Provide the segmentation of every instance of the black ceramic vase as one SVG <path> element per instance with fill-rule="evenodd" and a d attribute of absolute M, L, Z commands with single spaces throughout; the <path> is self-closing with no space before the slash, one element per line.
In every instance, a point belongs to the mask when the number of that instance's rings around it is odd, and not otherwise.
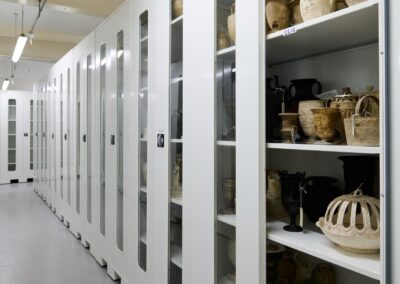
<path fill-rule="evenodd" d="M 376 173 L 376 166 L 379 160 L 379 157 L 367 156 L 342 156 L 338 158 L 343 162 L 344 177 L 345 185 L 345 193 L 348 194 L 359 188 L 362 190 L 364 195 L 375 196 L 374 189 L 374 185 Z"/>
<path fill-rule="evenodd" d="M 300 232 L 303 230 L 302 227 L 298 226 L 296 222 L 297 215 L 299 214 L 300 204 L 300 185 L 304 180 L 305 174 L 298 172 L 295 174 L 290 174 L 286 171 L 280 172 L 281 190 L 282 194 L 281 198 L 282 200 L 282 204 L 284 208 L 290 216 L 290 224 L 285 226 L 284 225 L 284 230 L 291 232 Z"/>
<path fill-rule="evenodd" d="M 303 194 L 303 208 L 305 213 L 310 221 L 314 223 L 318 221 L 320 217 L 324 216 L 327 208 L 332 200 L 341 195 L 341 193 L 335 185 L 337 183 L 337 179 L 332 177 L 324 176 L 311 176 L 306 179 L 306 193 Z"/>
<path fill-rule="evenodd" d="M 300 101 L 313 100 L 319 100 L 319 98 L 315 97 L 316 94 L 320 94 L 322 90 L 322 88 L 321 83 L 316 79 L 310 78 L 308 79 L 301 79 L 291 80 L 291 84 L 289 87 L 289 93 L 291 97 L 292 95 L 292 107 L 291 111 L 293 112 L 297 112 L 298 110 L 298 105 Z M 314 85 L 317 85 L 318 88 L 315 94 L 314 90 Z"/>

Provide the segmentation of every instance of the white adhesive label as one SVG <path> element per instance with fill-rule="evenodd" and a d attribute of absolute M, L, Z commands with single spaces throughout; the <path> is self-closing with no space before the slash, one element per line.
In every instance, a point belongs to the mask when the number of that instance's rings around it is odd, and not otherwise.
<path fill-rule="evenodd" d="M 283 32 L 283 36 L 286 36 L 296 33 L 296 31 L 297 31 L 295 26 L 291 26 L 293 27 L 290 27 L 284 30 Z"/>

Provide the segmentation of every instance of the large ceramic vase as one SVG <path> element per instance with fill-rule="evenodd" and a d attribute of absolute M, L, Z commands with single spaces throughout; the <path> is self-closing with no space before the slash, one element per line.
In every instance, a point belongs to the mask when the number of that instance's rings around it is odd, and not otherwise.
<path fill-rule="evenodd" d="M 312 20 L 313 19 L 330 13 L 335 11 L 336 9 L 336 0 L 301 0 L 300 3 L 300 8 L 302 17 L 304 21 Z"/>
<path fill-rule="evenodd" d="M 227 20 L 228 36 L 233 46 L 236 42 L 236 28 L 235 9 L 235 4 L 232 4 L 231 9 L 231 14 L 228 16 Z"/>
<path fill-rule="evenodd" d="M 311 110 L 312 109 L 314 109 L 323 108 L 325 104 L 324 101 L 320 100 L 311 100 L 307 101 L 303 101 L 299 102 L 299 116 L 300 124 L 304 133 L 306 137 L 312 140 L 316 138 L 315 127 L 314 116 Z"/>
<path fill-rule="evenodd" d="M 270 32 L 275 32 L 286 28 L 289 27 L 290 21 L 290 9 L 289 9 L 287 0 L 267 0 L 266 9 L 266 16 L 268 25 L 270 29 Z"/>
<path fill-rule="evenodd" d="M 292 102 L 291 109 L 288 111 L 298 112 L 298 105 L 300 101 L 311 100 L 318 100 L 318 98 L 314 95 L 320 94 L 322 90 L 322 87 L 319 81 L 315 79 L 309 78 L 311 79 L 301 79 L 291 80 L 291 84 L 289 87 L 289 93 L 292 98 Z M 315 84 L 317 86 L 317 90 L 315 92 L 314 88 Z"/>
<path fill-rule="evenodd" d="M 278 114 L 284 112 L 285 107 L 290 104 L 290 98 L 286 87 L 279 84 L 279 79 L 276 75 L 274 78 L 267 78 L 266 81 L 266 135 L 267 141 L 273 141 L 281 140 L 281 119 Z"/>
<path fill-rule="evenodd" d="M 291 232 L 300 232 L 303 230 L 302 227 L 298 226 L 296 222 L 296 218 L 300 211 L 300 183 L 304 181 L 304 173 L 289 174 L 287 171 L 281 171 L 280 174 L 281 185 L 282 199 L 282 204 L 284 208 L 290 216 L 290 224 L 285 226 L 284 225 L 284 230 Z"/>
<path fill-rule="evenodd" d="M 298 134 L 298 122 L 299 114 L 295 113 L 280 113 L 279 116 L 281 117 L 282 121 L 282 127 L 281 131 L 282 135 L 282 142 L 285 143 L 294 144 L 296 138 Z"/>
<path fill-rule="evenodd" d="M 334 142 L 337 137 L 338 131 L 338 126 L 340 118 L 340 112 L 338 109 L 328 108 L 322 108 L 318 109 L 312 109 L 314 117 L 315 129 L 316 136 L 320 138 L 323 141 L 329 143 Z"/>
<path fill-rule="evenodd" d="M 320 217 L 324 216 L 327 208 L 332 200 L 341 195 L 341 193 L 335 185 L 337 183 L 337 179 L 332 177 L 324 176 L 311 176 L 307 178 L 305 183 L 306 185 L 306 192 L 303 196 L 303 208 L 305 213 L 310 221 L 314 223 L 319 220 Z"/>
<path fill-rule="evenodd" d="M 338 158 L 343 162 L 344 177 L 345 185 L 345 194 L 349 194 L 358 188 L 362 190 L 365 195 L 374 196 L 376 195 L 374 191 L 375 178 L 377 175 L 377 164 L 380 158 L 371 156 L 342 156 Z"/>

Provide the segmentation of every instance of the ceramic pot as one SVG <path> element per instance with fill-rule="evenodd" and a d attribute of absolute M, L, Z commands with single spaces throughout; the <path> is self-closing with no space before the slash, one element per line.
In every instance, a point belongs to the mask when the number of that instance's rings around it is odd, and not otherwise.
<path fill-rule="evenodd" d="M 311 176 L 306 178 L 306 192 L 303 196 L 303 208 L 305 213 L 310 221 L 314 223 L 321 217 L 325 214 L 327 208 L 332 200 L 341 195 L 340 190 L 334 185 L 337 183 L 337 179 L 332 177 L 324 176 Z"/>
<path fill-rule="evenodd" d="M 295 143 L 296 136 L 298 135 L 298 122 L 299 114 L 295 113 L 280 113 L 279 116 L 281 117 L 282 121 L 282 127 L 281 131 L 283 140 L 282 142 L 291 144 Z"/>
<path fill-rule="evenodd" d="M 281 218 L 287 216 L 287 215 L 282 205 L 281 194 L 281 186 L 280 182 L 279 173 L 275 171 L 273 171 L 268 174 L 268 179 L 267 177 L 268 183 L 266 197 L 266 209 L 267 216 L 266 216 L 268 220 L 273 220 Z"/>
<path fill-rule="evenodd" d="M 235 179 L 231 178 L 225 178 L 223 182 L 223 191 L 224 199 L 223 214 L 233 214 L 235 213 L 236 201 L 236 183 Z"/>
<path fill-rule="evenodd" d="M 289 87 L 289 94 L 292 98 L 292 102 L 289 110 L 294 112 L 298 112 L 298 105 L 300 101 L 313 100 L 319 100 L 315 95 L 321 93 L 322 89 L 321 83 L 316 79 L 311 78 L 309 79 L 301 79 L 291 80 L 291 84 Z M 315 90 L 315 86 L 318 88 Z"/>
<path fill-rule="evenodd" d="M 174 197 L 178 197 L 182 196 L 182 154 L 177 154 L 174 167 L 173 170 L 173 174 L 172 183 L 173 181 L 172 196 Z"/>
<path fill-rule="evenodd" d="M 347 8 L 348 6 L 345 1 L 346 0 L 337 0 L 336 3 L 336 11 L 337 11 Z"/>
<path fill-rule="evenodd" d="M 236 268 L 236 241 L 233 239 L 228 238 L 227 241 L 227 253 L 228 259 L 234 268 L 235 266 Z M 234 272 L 227 275 L 233 281 L 237 280 L 236 279 Z"/>
<path fill-rule="evenodd" d="M 285 112 L 286 106 L 290 106 L 290 97 L 287 88 L 279 83 L 279 79 L 276 75 L 274 78 L 267 78 L 266 81 L 266 135 L 267 141 L 272 141 L 281 140 L 282 137 L 281 132 L 282 125 L 281 122 L 281 118 L 279 117 L 279 113 Z"/>
<path fill-rule="evenodd" d="M 278 272 L 278 281 L 282 281 L 277 283 L 293 283 L 295 279 L 296 275 L 296 264 L 291 255 L 285 254 L 282 258 L 279 263 Z"/>
<path fill-rule="evenodd" d="M 318 137 L 325 142 L 332 142 L 336 139 L 337 133 L 338 125 L 340 117 L 340 112 L 338 109 L 330 108 L 320 108 L 318 109 L 312 109 L 314 117 L 315 127 L 317 137 Z"/>
<path fill-rule="evenodd" d="M 279 263 L 282 258 L 284 253 L 286 249 L 283 245 L 275 243 L 269 240 L 267 240 L 266 252 L 267 270 L 266 268 L 267 274 L 267 283 L 277 283 L 275 282 L 278 276 L 279 268 Z"/>
<path fill-rule="evenodd" d="M 295 25 L 302 23 L 303 23 L 303 19 L 301 15 L 300 6 L 300 0 L 291 0 L 288 5 L 291 10 L 292 14 L 292 24 Z"/>
<path fill-rule="evenodd" d="M 172 6 L 173 12 L 173 17 L 176 18 L 182 15 L 183 13 L 183 0 L 174 0 L 173 3 L 173 8 Z"/>
<path fill-rule="evenodd" d="M 314 116 L 311 110 L 312 109 L 314 109 L 323 108 L 325 105 L 324 101 L 320 100 L 311 100 L 307 101 L 303 101 L 299 102 L 299 116 L 300 124 L 306 137 L 310 139 L 315 139 L 316 137 L 314 120 Z"/>
<path fill-rule="evenodd" d="M 317 264 L 316 268 L 313 270 L 311 278 L 311 283 L 314 284 L 334 284 L 335 282 L 335 273 L 332 267 L 328 264 L 324 263 L 319 263 L 321 264 Z"/>
<path fill-rule="evenodd" d="M 303 20 L 306 21 L 328 14 L 335 11 L 336 9 L 336 0 L 301 0 L 300 3 L 300 9 Z"/>
<path fill-rule="evenodd" d="M 290 10 L 288 6 L 287 0 L 267 0 L 266 7 L 266 17 L 268 25 L 272 33 L 286 28 L 289 27 L 290 21 Z"/>
<path fill-rule="evenodd" d="M 235 4 L 232 4 L 231 9 L 231 14 L 228 16 L 227 21 L 228 35 L 229 39 L 233 46 L 236 42 L 236 35 L 235 10 Z"/>
<path fill-rule="evenodd" d="M 224 49 L 229 47 L 229 40 L 225 33 L 223 32 L 219 32 L 217 36 L 217 49 L 219 50 Z"/>
<path fill-rule="evenodd" d="M 348 6 L 352 6 L 360 3 L 365 1 L 367 0 L 346 0 L 346 2 Z"/>
<path fill-rule="evenodd" d="M 359 188 L 363 191 L 365 195 L 374 196 L 374 190 L 375 178 L 377 175 L 377 167 L 379 159 L 378 157 L 368 156 L 342 156 L 337 158 L 343 162 L 343 166 L 345 187 L 345 193 L 347 194 L 351 193 L 354 189 Z"/>
<path fill-rule="evenodd" d="M 284 230 L 291 232 L 300 232 L 304 229 L 296 224 L 296 218 L 299 213 L 300 203 L 300 193 L 299 189 L 300 183 L 304 181 L 305 174 L 298 172 L 295 174 L 290 174 L 286 171 L 281 171 L 280 175 L 282 194 L 282 204 L 284 208 L 290 216 L 290 224 L 285 226 L 284 225 Z"/>

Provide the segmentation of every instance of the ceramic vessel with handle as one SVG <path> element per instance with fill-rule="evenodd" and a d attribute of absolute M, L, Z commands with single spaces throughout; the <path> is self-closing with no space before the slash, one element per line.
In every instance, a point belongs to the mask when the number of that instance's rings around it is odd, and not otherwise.
<path fill-rule="evenodd" d="M 275 32 L 284 29 L 288 27 L 290 23 L 290 9 L 289 9 L 287 0 L 267 0 L 266 9 L 266 16 L 269 28 L 270 28 L 271 32 Z"/>
<path fill-rule="evenodd" d="M 302 17 L 304 21 L 312 20 L 313 19 L 330 13 L 335 11 L 336 9 L 336 0 L 300 0 L 300 8 Z"/>

